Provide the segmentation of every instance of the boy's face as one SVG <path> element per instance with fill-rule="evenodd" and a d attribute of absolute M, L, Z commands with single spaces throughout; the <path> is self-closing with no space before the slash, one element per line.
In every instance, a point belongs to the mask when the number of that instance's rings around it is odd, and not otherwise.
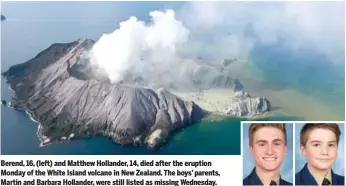
<path fill-rule="evenodd" d="M 305 146 L 301 146 L 301 151 L 302 153 L 307 159 L 308 164 L 319 170 L 326 170 L 330 169 L 332 165 L 335 161 L 337 156 L 338 151 L 338 147 L 336 139 L 336 135 L 330 130 L 326 129 L 315 129 L 310 132 L 310 134 L 308 140 Z"/>
<path fill-rule="evenodd" d="M 254 135 L 252 144 L 249 149 L 251 154 L 254 158 L 256 165 L 267 171 L 271 171 L 279 169 L 284 157 L 287 152 L 287 148 L 285 144 L 285 137 L 282 131 L 276 128 L 272 127 L 264 127 L 256 131 Z"/>

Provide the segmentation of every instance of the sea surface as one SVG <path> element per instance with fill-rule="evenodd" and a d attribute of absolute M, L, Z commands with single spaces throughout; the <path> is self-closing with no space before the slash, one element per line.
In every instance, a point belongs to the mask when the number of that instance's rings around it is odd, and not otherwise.
<path fill-rule="evenodd" d="M 12 65 L 24 62 L 32 58 L 38 53 L 54 43 L 62 43 L 69 42 L 85 37 L 96 40 L 103 34 L 111 32 L 118 28 L 119 21 L 127 19 L 129 16 L 134 14 L 141 19 L 146 19 L 147 12 L 158 8 L 150 3 L 141 6 L 141 11 L 137 8 L 126 11 L 111 4 L 105 3 L 106 4 L 98 7 L 91 4 L 87 5 L 91 12 L 78 12 L 85 16 L 70 17 L 76 10 L 70 7 L 78 7 L 76 3 L 71 3 L 66 9 L 64 3 L 45 3 L 33 6 L 29 3 L 10 3 L 2 6 L 3 13 L 8 19 L 1 23 L 1 72 L 5 71 Z M 151 151 L 143 147 L 123 146 L 115 144 L 107 138 L 103 137 L 96 137 L 39 147 L 40 142 L 36 136 L 37 124 L 31 120 L 24 111 L 19 111 L 1 104 L 1 154 L 71 154 L 75 155 L 80 154 L 127 154 L 131 155 L 146 154 L 163 154 L 182 155 L 203 154 L 238 155 L 241 151 L 241 132 L 240 119 L 235 118 L 231 118 L 220 120 L 204 120 L 188 127 L 174 135 L 168 144 L 157 151 Z M 10 101 L 11 95 L 11 91 L 3 78 L 1 80 L 1 100 L 5 100 Z M 300 120 L 305 119 L 292 116 L 278 116 L 274 117 L 264 118 L 261 120 Z M 280 84 L 284 78 L 271 74 L 268 78 L 268 84 L 273 83 Z M 295 76 L 291 76 L 292 80 L 285 80 L 285 87 L 290 87 L 294 88 Z M 119 15 L 114 15 L 108 12 L 112 12 L 117 11 L 126 13 Z M 263 69 L 255 69 L 266 73 L 266 65 L 262 65 Z M 344 80 L 338 80 L 339 85 L 344 85 Z M 96 13 L 94 9 L 105 10 L 102 12 Z M 131 8 L 131 4 L 128 4 L 124 7 Z M 275 66 L 278 70 L 282 67 Z M 171 5 L 169 7 L 179 6 L 177 5 Z M 92 13 L 96 16 L 88 16 Z M 310 88 L 317 89 L 316 86 Z M 305 71 L 298 73 L 307 73 Z M 344 109 L 341 105 L 339 108 Z M 271 67 L 271 71 L 275 67 Z M 277 79 L 281 81 L 274 81 Z"/>

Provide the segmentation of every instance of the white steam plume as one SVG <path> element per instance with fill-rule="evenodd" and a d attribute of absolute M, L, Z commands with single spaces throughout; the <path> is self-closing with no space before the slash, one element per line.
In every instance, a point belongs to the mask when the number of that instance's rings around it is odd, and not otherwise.
<path fill-rule="evenodd" d="M 160 74 L 173 67 L 172 63 L 176 60 L 176 48 L 188 40 L 189 31 L 184 26 L 181 22 L 175 19 L 175 12 L 171 10 L 164 12 L 156 11 L 150 12 L 151 21 L 148 25 L 142 21 L 138 21 L 136 17 L 131 17 L 126 21 L 120 23 L 120 28 L 109 34 L 104 34 L 94 46 L 91 51 L 91 62 L 104 69 L 113 83 L 117 83 L 123 81 L 130 81 L 136 78 L 140 78 L 144 81 L 154 80 L 160 78 Z M 170 74 L 165 74 L 165 78 L 169 79 L 174 77 L 173 73 L 171 78 Z"/>

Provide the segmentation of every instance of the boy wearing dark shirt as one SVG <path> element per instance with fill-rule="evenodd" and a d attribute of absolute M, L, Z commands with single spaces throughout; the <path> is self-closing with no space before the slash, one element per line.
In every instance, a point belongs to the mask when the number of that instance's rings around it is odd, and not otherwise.
<path fill-rule="evenodd" d="M 286 131 L 285 124 L 265 123 L 258 124 L 252 124 L 249 128 L 249 150 L 251 154 L 255 161 L 255 166 L 250 174 L 243 181 L 243 185 L 292 185 L 292 184 L 282 179 L 280 175 L 280 167 L 287 152 L 287 136 Z"/>
<path fill-rule="evenodd" d="M 295 185 L 344 185 L 344 176 L 341 176 L 334 173 L 332 169 L 332 166 L 336 160 L 338 152 L 338 148 L 341 132 L 337 124 L 328 124 L 319 123 L 315 124 L 305 124 L 302 129 L 300 133 L 300 147 L 302 155 L 306 157 L 307 161 L 305 165 L 295 176 Z"/>

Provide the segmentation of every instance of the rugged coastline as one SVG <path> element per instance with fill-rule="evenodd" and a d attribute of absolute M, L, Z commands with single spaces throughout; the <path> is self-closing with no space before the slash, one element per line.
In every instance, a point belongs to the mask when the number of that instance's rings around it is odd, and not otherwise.
<path fill-rule="evenodd" d="M 164 143 L 174 132 L 200 120 L 210 113 L 218 112 L 215 108 L 209 109 L 197 103 L 195 99 L 189 99 L 165 88 L 152 89 L 141 86 L 136 86 L 129 84 L 112 84 L 102 77 L 93 75 L 76 73 L 79 57 L 93 46 L 94 41 L 87 39 L 82 39 L 69 43 L 54 44 L 27 62 L 10 67 L 3 75 L 13 91 L 13 96 L 10 103 L 13 108 L 25 110 L 31 118 L 39 124 L 37 134 L 43 145 L 90 136 L 99 135 L 110 137 L 118 144 L 146 145 L 154 150 Z M 265 114 L 271 110 L 269 99 L 258 97 L 252 97 L 247 93 L 243 91 L 240 82 L 226 77 L 220 76 L 207 85 L 218 87 L 229 89 L 235 93 L 230 99 L 231 101 L 217 107 L 218 111 L 222 114 L 241 117 L 252 117 Z"/>

